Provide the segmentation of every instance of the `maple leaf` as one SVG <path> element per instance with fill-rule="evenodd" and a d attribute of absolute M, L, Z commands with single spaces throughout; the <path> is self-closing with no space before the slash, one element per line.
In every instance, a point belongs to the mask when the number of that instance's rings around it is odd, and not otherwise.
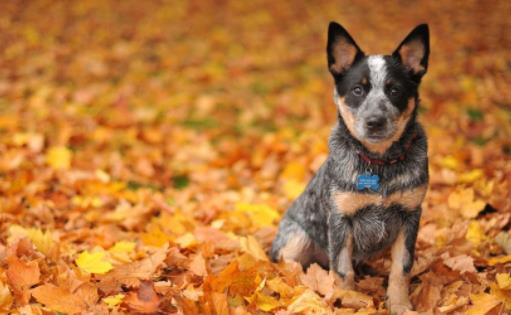
<path fill-rule="evenodd" d="M 85 307 L 84 301 L 70 292 L 62 288 L 56 286 L 52 284 L 45 284 L 30 290 L 35 299 L 40 303 L 45 305 L 51 309 L 55 311 L 64 313 L 75 314 L 81 312 Z"/>
<path fill-rule="evenodd" d="M 113 259 L 119 262 L 123 263 L 127 263 L 131 261 L 131 260 L 130 254 L 132 254 L 134 250 L 136 245 L 135 242 L 125 241 L 120 241 L 115 243 L 112 247 L 108 249 L 108 252 Z"/>
<path fill-rule="evenodd" d="M 165 246 L 159 249 L 149 256 L 141 260 L 122 265 L 116 267 L 107 274 L 99 276 L 100 282 L 98 286 L 101 290 L 107 293 L 112 293 L 118 291 L 121 285 L 136 286 L 140 285 L 140 280 L 146 280 L 151 278 L 155 272 L 163 263 L 167 255 L 168 247 Z"/>
<path fill-rule="evenodd" d="M 250 235 L 246 237 L 239 237 L 241 250 L 251 255 L 255 258 L 261 260 L 268 261 L 268 258 L 265 252 L 259 243 L 253 236 Z"/>
<path fill-rule="evenodd" d="M 85 272 L 89 273 L 102 274 L 106 273 L 112 269 L 113 267 L 110 262 L 105 259 L 105 253 L 101 251 L 92 252 L 84 251 L 78 255 L 75 261 L 78 267 Z"/>
<path fill-rule="evenodd" d="M 288 306 L 287 310 L 291 312 L 296 313 L 314 314 L 323 315 L 332 314 L 332 312 L 327 305 L 317 294 L 310 290 L 306 290 L 301 294 Z"/>
<path fill-rule="evenodd" d="M 333 295 L 335 287 L 335 279 L 332 273 L 330 273 L 322 269 L 318 264 L 314 263 L 315 264 L 310 265 L 305 274 L 300 276 L 302 283 L 307 286 L 311 289 L 319 293 L 327 298 L 331 297 Z"/>
<path fill-rule="evenodd" d="M 453 270 L 459 271 L 461 273 L 470 272 L 474 273 L 477 272 L 474 265 L 474 259 L 471 257 L 467 255 L 460 255 L 452 257 L 450 257 L 447 253 L 442 255 L 443 261 L 445 265 L 446 265 Z"/>
<path fill-rule="evenodd" d="M 25 228 L 18 225 L 11 225 L 9 228 L 9 235 L 8 242 L 12 244 L 13 243 L 21 238 L 26 237 L 30 239 L 30 240 L 40 252 L 48 256 L 54 244 L 53 238 L 53 234 L 49 231 L 44 232 L 39 229 L 31 228 Z"/>

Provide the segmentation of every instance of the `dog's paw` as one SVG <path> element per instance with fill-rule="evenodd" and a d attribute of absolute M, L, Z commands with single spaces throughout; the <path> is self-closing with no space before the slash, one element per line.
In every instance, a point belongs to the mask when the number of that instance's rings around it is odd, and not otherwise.
<path fill-rule="evenodd" d="M 408 301 L 402 301 L 398 303 L 387 302 L 387 307 L 389 310 L 390 314 L 395 315 L 402 315 L 409 311 L 412 311 L 412 306 L 410 302 Z"/>
<path fill-rule="evenodd" d="M 341 278 L 340 283 L 339 282 L 339 287 L 344 290 L 354 290 L 355 286 L 354 274 L 349 274 Z"/>

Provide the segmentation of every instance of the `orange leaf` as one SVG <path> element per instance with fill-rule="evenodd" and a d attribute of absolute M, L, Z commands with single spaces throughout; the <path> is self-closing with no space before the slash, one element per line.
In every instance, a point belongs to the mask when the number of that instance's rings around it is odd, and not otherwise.
<path fill-rule="evenodd" d="M 38 302 L 45 305 L 54 311 L 65 313 L 73 314 L 81 312 L 85 306 L 84 301 L 79 298 L 79 297 L 64 289 L 56 286 L 52 284 L 45 284 L 32 289 L 31 292 L 32 294 Z"/>

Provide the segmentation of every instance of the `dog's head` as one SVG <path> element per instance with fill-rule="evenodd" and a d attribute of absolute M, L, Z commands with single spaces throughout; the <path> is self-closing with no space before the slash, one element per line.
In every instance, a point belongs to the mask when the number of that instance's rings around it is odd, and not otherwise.
<path fill-rule="evenodd" d="M 335 22 L 331 22 L 328 31 L 327 56 L 329 69 L 335 80 L 335 97 L 339 112 L 345 124 L 352 136 L 358 140 L 371 151 L 379 153 L 385 152 L 393 142 L 400 138 L 409 120 L 415 116 L 418 97 L 418 88 L 421 78 L 426 72 L 428 64 L 429 48 L 429 33 L 427 24 L 419 25 L 406 37 L 391 55 L 365 55 L 345 29 Z"/>

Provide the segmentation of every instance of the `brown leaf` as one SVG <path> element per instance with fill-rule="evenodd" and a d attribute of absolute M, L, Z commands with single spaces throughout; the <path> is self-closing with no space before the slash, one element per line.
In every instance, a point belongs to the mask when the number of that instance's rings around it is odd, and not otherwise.
<path fill-rule="evenodd" d="M 155 272 L 163 263 L 166 257 L 168 249 L 163 247 L 148 257 L 142 260 L 119 266 L 115 268 L 105 275 L 97 277 L 101 280 L 97 286 L 103 291 L 107 293 L 117 293 L 119 290 L 121 285 L 126 285 L 132 287 L 136 287 L 140 284 L 140 280 L 150 279 Z"/>
<path fill-rule="evenodd" d="M 160 303 L 160 299 L 154 290 L 153 283 L 152 281 L 141 281 L 139 288 L 136 292 L 129 292 L 126 296 L 123 301 L 131 310 L 144 314 L 148 314 L 157 312 Z"/>

